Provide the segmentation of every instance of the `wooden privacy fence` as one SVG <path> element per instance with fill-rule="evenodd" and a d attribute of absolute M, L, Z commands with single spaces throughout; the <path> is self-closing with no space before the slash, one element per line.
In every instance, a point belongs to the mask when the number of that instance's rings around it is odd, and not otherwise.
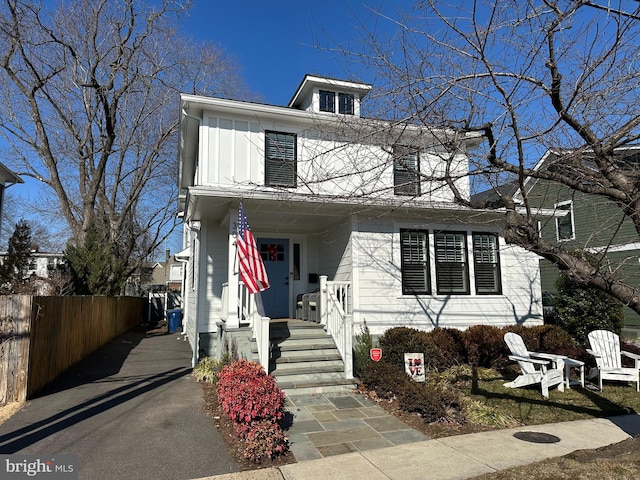
<path fill-rule="evenodd" d="M 62 297 L 50 297 L 19 295 L 0 296 L 0 404 L 10 401 L 24 401 L 54 379 L 65 370 L 105 344 L 143 321 L 147 302 L 145 298 L 131 297 L 70 296 Z"/>

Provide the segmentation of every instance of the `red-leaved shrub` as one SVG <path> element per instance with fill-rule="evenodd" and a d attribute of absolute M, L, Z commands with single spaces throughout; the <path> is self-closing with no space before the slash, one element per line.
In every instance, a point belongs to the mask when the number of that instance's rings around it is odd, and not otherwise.
<path fill-rule="evenodd" d="M 252 428 L 249 429 L 244 437 L 246 444 L 244 452 L 244 457 L 256 463 L 260 463 L 263 459 L 268 458 L 272 459 L 287 452 L 287 442 L 282 430 L 277 424 L 267 420 L 262 420 L 252 424 Z"/>
<path fill-rule="evenodd" d="M 258 463 L 265 458 L 271 458 L 287 451 L 287 442 L 279 423 L 284 418 L 284 407 L 285 395 L 277 385 L 273 376 L 267 374 L 259 364 L 242 359 L 224 367 L 218 374 L 217 392 L 219 405 L 233 422 L 235 431 L 246 443 L 244 456 Z"/>
<path fill-rule="evenodd" d="M 267 374 L 259 364 L 241 359 L 236 362 L 223 368 L 218 374 L 219 378 L 217 387 L 219 404 L 225 413 L 235 422 L 249 423 L 265 419 L 275 421 L 281 420 L 284 414 L 284 394 L 277 385 L 273 376 Z"/>

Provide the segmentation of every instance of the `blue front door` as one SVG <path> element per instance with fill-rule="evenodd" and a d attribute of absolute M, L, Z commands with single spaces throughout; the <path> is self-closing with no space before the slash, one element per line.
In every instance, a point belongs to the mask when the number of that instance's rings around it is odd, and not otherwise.
<path fill-rule="evenodd" d="M 273 318 L 285 318 L 289 316 L 289 282 L 290 278 L 289 259 L 289 239 L 284 239 L 261 238 L 257 240 L 258 247 L 266 269 L 270 284 L 270 288 L 262 292 L 261 295 L 266 316 Z"/>

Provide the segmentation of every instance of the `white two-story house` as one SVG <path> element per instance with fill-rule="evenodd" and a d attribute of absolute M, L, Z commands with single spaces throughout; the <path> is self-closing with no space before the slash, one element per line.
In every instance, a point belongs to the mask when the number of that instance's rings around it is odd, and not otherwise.
<path fill-rule="evenodd" d="M 375 336 L 396 325 L 428 330 L 437 327 L 464 329 L 473 325 L 540 324 L 542 315 L 537 257 L 517 248 L 506 245 L 499 234 L 502 215 L 464 208 L 455 203 L 451 186 L 440 180 L 445 169 L 457 180 L 451 185 L 465 196 L 469 194 L 467 153 L 484 140 L 475 134 L 360 117 L 361 103 L 371 85 L 306 75 L 286 107 L 189 95 L 181 96 L 179 162 L 180 213 L 184 220 L 184 245 L 189 257 L 184 293 L 184 331 L 197 355 L 218 355 L 222 337 L 234 333 L 263 343 L 268 319 L 295 318 L 318 321 L 332 335 L 348 363 L 351 353 L 351 340 L 365 323 Z M 272 286 L 260 295 L 265 311 L 258 310 L 239 282 L 235 243 L 235 229 L 241 200 L 264 262 Z M 259 346 L 261 362 L 265 362 L 269 353 Z"/>

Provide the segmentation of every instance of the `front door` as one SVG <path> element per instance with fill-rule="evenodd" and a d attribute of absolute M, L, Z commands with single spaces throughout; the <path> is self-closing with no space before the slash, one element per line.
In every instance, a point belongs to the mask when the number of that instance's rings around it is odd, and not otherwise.
<path fill-rule="evenodd" d="M 262 300 L 266 316 L 273 318 L 284 318 L 289 317 L 289 284 L 290 280 L 289 257 L 289 239 L 284 239 L 261 238 L 257 240 L 259 250 L 266 269 L 270 284 L 270 288 L 261 293 Z"/>

